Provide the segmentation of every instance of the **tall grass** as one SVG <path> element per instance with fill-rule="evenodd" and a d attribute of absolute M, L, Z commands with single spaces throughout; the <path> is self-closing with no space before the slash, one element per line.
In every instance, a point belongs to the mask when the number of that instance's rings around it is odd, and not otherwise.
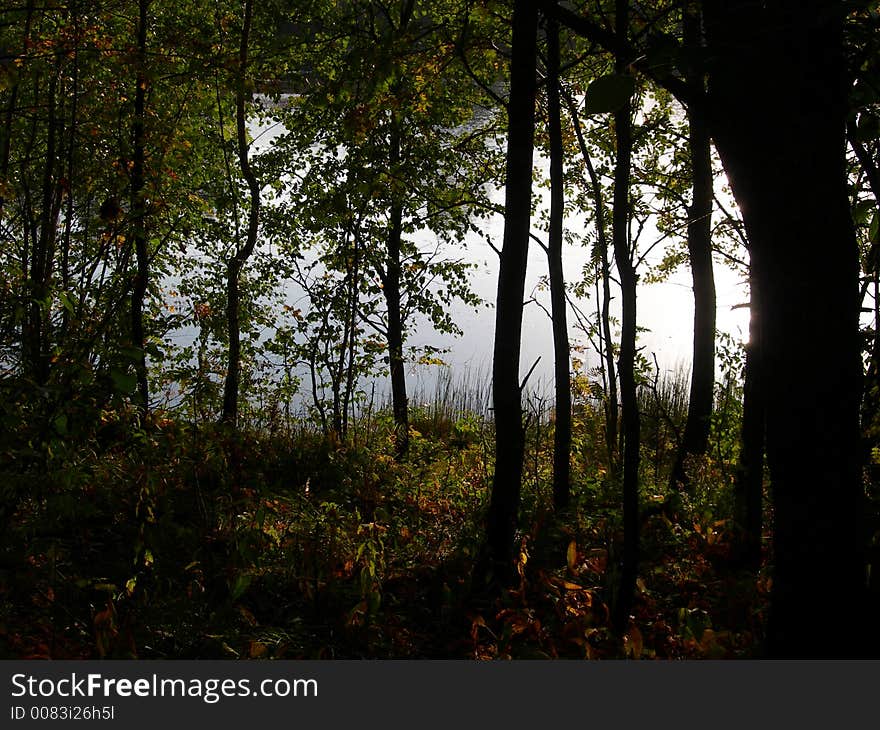
<path fill-rule="evenodd" d="M 446 435 L 454 424 L 466 420 L 490 421 L 492 403 L 491 398 L 491 379 L 485 370 L 467 367 L 459 371 L 455 371 L 450 367 L 443 367 L 438 371 L 437 376 L 432 385 L 420 381 L 410 396 L 410 419 L 415 428 L 437 435 Z"/>

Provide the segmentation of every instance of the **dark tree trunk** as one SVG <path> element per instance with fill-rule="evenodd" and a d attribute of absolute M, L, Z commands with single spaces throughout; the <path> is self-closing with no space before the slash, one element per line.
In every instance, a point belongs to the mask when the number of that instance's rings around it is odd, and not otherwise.
<path fill-rule="evenodd" d="M 131 297 L 131 329 L 132 345 L 135 350 L 134 363 L 137 385 L 137 404 L 140 411 L 145 414 L 149 406 L 149 392 L 147 374 L 143 312 L 145 296 L 148 286 L 149 266 L 147 249 L 145 188 L 145 130 L 146 68 L 147 21 L 149 0 L 139 0 L 138 5 L 136 90 L 134 102 L 132 170 L 130 188 L 136 268 Z"/>
<path fill-rule="evenodd" d="M 600 313 L 605 367 L 607 375 L 607 392 L 605 398 L 605 439 L 608 452 L 609 468 L 612 478 L 616 478 L 619 468 L 618 434 L 619 430 L 619 400 L 617 382 L 617 368 L 615 362 L 615 349 L 611 329 L 611 272 L 608 241 L 604 231 L 604 223 L 600 215 L 604 215 L 597 212 L 597 228 L 601 231 L 599 244 L 600 248 L 602 288 L 602 300 Z M 598 177 L 594 174 L 593 188 L 598 190 Z M 597 207 L 602 205 L 601 193 L 597 193 Z M 600 206 L 597 211 L 602 210 Z"/>
<path fill-rule="evenodd" d="M 560 64 L 559 25 L 555 20 L 548 20 L 547 27 L 548 53 L 547 77 L 548 121 L 548 134 L 550 146 L 550 217 L 548 241 L 548 261 L 554 349 L 555 389 L 555 413 L 553 469 L 553 496 L 555 509 L 562 510 L 568 507 L 570 500 L 570 459 L 572 434 L 571 387 L 569 368 L 570 355 L 567 319 L 567 306 L 562 258 L 564 199 L 563 158 L 564 154 L 562 136 L 559 71 Z"/>
<path fill-rule="evenodd" d="M 69 293 L 71 272 L 70 267 L 71 241 L 74 224 L 74 196 L 70 187 L 75 177 L 75 153 L 80 132 L 78 116 L 79 102 L 79 7 L 76 1 L 72 0 L 70 8 L 74 37 L 77 39 L 72 52 L 72 63 L 70 93 L 71 103 L 70 122 L 67 138 L 66 162 L 67 194 L 63 243 L 61 255 L 61 286 L 64 293 Z M 70 323 L 71 313 L 67 307 L 63 309 L 59 338 L 66 339 Z"/>
<path fill-rule="evenodd" d="M 395 194 L 390 209 L 390 226 L 387 240 L 385 270 L 380 273 L 388 315 L 387 328 L 387 340 L 389 356 L 389 372 L 391 383 L 393 416 L 395 423 L 395 449 L 399 458 L 407 452 L 409 444 L 408 398 L 403 354 L 404 338 L 401 287 L 401 243 L 403 227 L 403 204 Z M 401 162 L 401 124 L 399 119 L 393 118 L 391 124 L 389 151 L 389 163 L 393 172 Z M 407 0 L 402 4 L 398 34 L 403 35 L 407 29 L 414 11 L 415 0 Z"/>
<path fill-rule="evenodd" d="M 761 362 L 766 398 L 766 443 L 774 513 L 774 576 L 766 647 L 771 656 L 838 656 L 858 654 L 870 648 L 839 631 L 816 636 L 816 581 L 830 581 L 831 600 L 822 602 L 822 620 L 826 625 L 868 627 L 862 524 L 863 502 L 859 437 L 859 405 L 861 393 L 857 248 L 847 195 L 844 132 L 847 108 L 842 36 L 843 4 L 816 0 L 812 2 L 704 2 L 712 60 L 709 87 L 715 141 L 741 209 L 750 242 L 752 272 L 760 292 Z"/>
<path fill-rule="evenodd" d="M 352 220 L 352 241 L 353 247 L 348 277 L 347 302 L 348 306 L 346 327 L 347 331 L 345 338 L 346 345 L 340 359 L 340 383 L 344 382 L 344 388 L 340 412 L 341 416 L 341 422 L 338 434 L 343 439 L 347 437 L 351 402 L 354 394 L 354 388 L 358 375 L 356 363 L 356 356 L 358 348 L 358 322 L 360 318 L 360 278 L 361 274 L 360 265 L 362 254 L 361 238 L 356 228 L 356 224 Z"/>
<path fill-rule="evenodd" d="M 614 195 L 612 219 L 612 238 L 615 258 L 621 286 L 621 337 L 618 368 L 620 380 L 623 447 L 622 452 L 623 480 L 623 548 L 620 581 L 612 608 L 612 620 L 618 633 L 622 633 L 627 627 L 633 600 L 638 569 L 639 551 L 639 502 L 640 420 L 635 372 L 637 321 L 636 297 L 638 280 L 630 244 L 629 228 L 631 213 L 629 196 L 632 146 L 632 104 L 628 102 L 614 114 L 614 127 L 616 139 L 616 155 L 614 177 Z M 628 0 L 616 0 L 616 34 L 625 39 L 628 25 Z M 615 60 L 616 73 L 626 73 L 628 60 L 618 54 Z"/>
<path fill-rule="evenodd" d="M 64 107 L 62 102 L 59 110 L 59 86 L 62 75 L 62 54 L 57 54 L 54 60 L 46 96 L 46 149 L 43 162 L 38 222 L 31 210 L 30 197 L 26 195 L 27 216 L 31 224 L 33 244 L 30 259 L 30 268 L 25 262 L 23 267 L 29 300 L 23 325 L 23 347 L 24 361 L 30 375 L 37 384 L 44 385 L 49 382 L 51 349 L 50 343 L 52 284 L 55 273 L 58 226 L 62 202 L 61 164 L 64 146 Z"/>
<path fill-rule="evenodd" d="M 505 224 L 498 282 L 493 367 L 493 388 L 496 462 L 490 504 L 487 516 L 487 555 L 491 570 L 503 581 L 513 576 L 513 549 L 520 499 L 524 445 L 519 374 L 523 304 L 530 226 L 533 154 L 535 123 L 537 6 L 530 0 L 517 0 L 514 6 L 510 93 L 508 109 L 508 140 L 505 200 Z"/>
<path fill-rule="evenodd" d="M 25 361 L 35 382 L 44 386 L 49 380 L 49 306 L 48 301 L 54 266 L 57 225 L 60 212 L 60 197 L 57 183 L 56 152 L 58 135 L 56 111 L 58 78 L 61 70 L 56 65 L 49 85 L 47 104 L 46 154 L 41 185 L 39 227 L 34 239 L 28 283 L 29 300 L 23 335 Z"/>
<path fill-rule="evenodd" d="M 237 426 L 241 368 L 240 317 L 240 275 L 256 245 L 259 222 L 260 202 L 260 187 L 249 161 L 246 125 L 246 83 L 248 60 L 248 50 L 254 5 L 253 0 L 247 0 L 244 7 L 244 17 L 239 54 L 239 72 L 236 88 L 236 118 L 238 155 L 240 168 L 250 194 L 248 225 L 245 242 L 227 264 L 227 310 L 226 314 L 228 339 L 227 372 L 224 389 L 222 421 L 233 426 Z"/>
<path fill-rule="evenodd" d="M 387 338 L 393 414 L 395 425 L 395 446 L 398 456 L 405 455 L 409 442 L 408 400 L 403 353 L 404 338 L 401 305 L 401 243 L 403 223 L 403 205 L 395 199 L 390 208 L 390 226 L 386 246 L 386 259 L 382 282 L 388 316 L 387 325 Z M 400 139 L 399 130 L 394 128 L 391 135 L 390 162 L 393 169 L 400 163 Z"/>
<path fill-rule="evenodd" d="M 687 421 L 671 475 L 671 486 L 680 488 L 687 485 L 686 461 L 689 456 L 703 455 L 706 451 L 710 432 L 714 395 L 716 296 L 712 256 L 711 216 L 714 199 L 710 133 L 705 113 L 691 105 L 688 110 L 689 139 L 692 179 L 692 200 L 688 212 L 687 239 L 692 276 L 694 300 L 694 324 L 692 370 Z M 699 59 L 702 43 L 699 13 L 686 8 L 683 21 L 685 46 L 694 51 L 694 58 Z M 694 61 L 687 70 L 686 81 L 695 99 L 704 95 L 704 70 L 701 63 Z"/>
<path fill-rule="evenodd" d="M 735 518 L 736 540 L 734 562 L 738 567 L 754 570 L 760 566 L 761 556 L 763 484 L 765 427 L 765 403 L 761 367 L 760 291 L 753 280 L 750 286 L 750 307 L 749 340 L 746 349 L 744 376 L 741 445 L 735 483 Z"/>
<path fill-rule="evenodd" d="M 16 74 L 8 91 L 9 100 L 4 113 L 3 125 L 0 129 L 0 179 L 6 180 L 8 176 L 12 137 L 12 132 L 20 83 L 18 74 Z M 28 0 L 25 9 L 25 20 L 22 41 L 22 53 L 25 53 L 29 45 L 31 37 L 31 31 L 35 9 L 35 0 Z M 0 215 L 2 215 L 5 205 L 5 198 L 2 191 L 0 191 Z"/>

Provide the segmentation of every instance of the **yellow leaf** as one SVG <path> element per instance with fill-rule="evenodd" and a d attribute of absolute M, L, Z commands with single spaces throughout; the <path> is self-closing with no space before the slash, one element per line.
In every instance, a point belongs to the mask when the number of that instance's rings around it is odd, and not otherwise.
<path fill-rule="evenodd" d="M 239 606 L 238 610 L 241 616 L 248 625 L 252 626 L 256 626 L 258 623 L 253 613 L 243 606 Z"/>
<path fill-rule="evenodd" d="M 624 637 L 624 647 L 625 655 L 634 659 L 639 659 L 643 651 L 643 637 L 638 627 L 634 625 L 630 625 L 628 632 Z"/>
<path fill-rule="evenodd" d="M 567 550 L 567 563 L 569 570 L 574 571 L 577 563 L 577 543 L 573 540 L 569 544 Z"/>

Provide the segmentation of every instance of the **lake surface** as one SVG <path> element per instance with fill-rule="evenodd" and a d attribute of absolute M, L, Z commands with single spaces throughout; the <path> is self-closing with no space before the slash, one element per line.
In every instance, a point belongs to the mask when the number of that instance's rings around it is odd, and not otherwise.
<path fill-rule="evenodd" d="M 638 326 L 645 329 L 639 336 L 639 345 L 650 361 L 655 354 L 660 368 L 672 370 L 680 366 L 689 367 L 692 350 L 694 304 L 689 267 L 685 266 L 665 282 L 639 285 L 637 308 Z M 454 308 L 455 318 L 465 333 L 459 338 L 422 333 L 411 343 L 442 345 L 450 348 L 445 358 L 454 371 L 468 369 L 491 374 L 495 321 L 494 301 L 496 294 L 498 266 L 497 255 L 482 240 L 469 241 L 467 256 L 477 265 L 472 278 L 474 290 L 492 305 L 476 311 L 462 306 Z M 551 323 L 545 311 L 535 304 L 528 304 L 524 309 L 522 350 L 520 369 L 523 378 L 536 360 L 541 358 L 528 382 L 542 391 L 553 387 L 553 348 Z M 748 341 L 748 307 L 736 307 L 748 302 L 748 288 L 737 273 L 716 260 L 717 329 L 741 343 Z M 526 301 L 533 295 L 549 310 L 550 306 L 549 291 L 536 291 L 540 279 L 547 274 L 547 254 L 534 242 L 530 247 L 526 288 Z M 564 266 L 568 284 L 577 279 L 588 256 L 586 249 L 567 248 L 564 254 Z M 573 315 L 568 315 L 571 344 L 587 345 L 588 366 L 596 364 L 595 355 L 590 359 L 590 350 L 586 337 L 576 328 Z M 491 222 L 489 233 L 499 247 L 503 234 L 503 220 L 499 219 Z M 589 315 L 595 311 L 596 300 L 574 299 L 580 309 Z M 428 367 L 412 370 L 413 377 L 431 382 L 432 377 Z"/>
<path fill-rule="evenodd" d="M 452 306 L 452 316 L 464 333 L 458 337 L 436 333 L 425 321 L 417 323 L 407 344 L 414 346 L 429 345 L 447 350 L 441 357 L 452 374 L 443 366 L 410 364 L 406 371 L 410 397 L 430 398 L 439 379 L 451 377 L 453 382 L 460 378 L 469 382 L 490 384 L 494 338 L 498 256 L 480 236 L 472 235 L 466 239 L 464 248 L 447 248 L 449 258 L 463 258 L 474 265 L 471 275 L 472 288 L 488 305 L 475 310 L 459 303 Z M 650 363 L 656 360 L 661 370 L 673 371 L 690 364 L 693 332 L 693 298 L 689 268 L 685 265 L 665 282 L 639 285 L 638 306 L 639 345 Z M 539 290 L 539 281 L 547 275 L 547 259 L 544 250 L 534 242 L 530 246 L 525 300 L 534 298 L 544 306 L 528 303 L 524 311 L 520 372 L 522 378 L 535 366 L 528 380 L 529 389 L 544 394 L 553 393 L 553 349 L 549 290 Z M 748 308 L 740 306 L 748 301 L 748 289 L 740 275 L 716 258 L 717 330 L 740 342 L 748 340 Z M 587 248 L 567 246 L 563 255 L 566 280 L 569 285 L 579 279 L 588 256 Z M 569 312 L 570 341 L 573 347 L 586 346 L 584 352 L 572 352 L 590 368 L 598 363 L 598 357 L 582 331 L 578 330 L 575 317 Z M 282 129 L 277 125 L 258 126 L 251 126 L 255 152 L 265 149 Z M 497 214 L 486 222 L 483 233 L 500 249 L 503 237 L 504 218 Z M 380 401 L 385 400 L 390 389 L 387 378 L 381 377 L 374 383 L 360 383 L 367 392 L 374 392 Z M 290 283 L 284 290 L 287 303 L 303 308 L 305 299 L 301 290 Z M 178 345 L 189 344 L 197 334 L 192 327 L 176 332 L 173 338 Z M 576 305 L 588 316 L 595 312 L 596 300 L 575 299 Z M 643 250 L 647 248 L 660 236 L 647 225 L 643 233 Z M 659 246 L 643 264 L 642 273 L 662 258 L 663 248 Z M 585 229 L 583 219 L 568 218 L 565 225 L 575 231 Z M 426 248 L 436 246 L 434 234 L 425 231 L 421 236 Z M 536 187 L 539 207 L 546 206 L 547 190 Z M 503 190 L 495 190 L 494 199 L 503 205 Z M 614 286 L 612 307 L 620 301 Z M 538 238 L 546 239 L 546 234 L 533 229 Z M 303 392 L 300 397 L 307 402 L 309 396 Z M 262 337 L 271 337 L 272 331 L 266 331 Z"/>

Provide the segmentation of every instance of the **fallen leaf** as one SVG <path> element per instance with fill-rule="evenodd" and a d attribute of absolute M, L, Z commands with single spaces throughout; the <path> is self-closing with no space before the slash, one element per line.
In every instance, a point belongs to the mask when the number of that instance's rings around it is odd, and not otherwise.
<path fill-rule="evenodd" d="M 639 659 L 643 651 L 643 636 L 637 626 L 631 624 L 629 629 L 624 637 L 624 648 L 625 654 L 628 658 Z"/>
<path fill-rule="evenodd" d="M 573 539 L 568 545 L 566 559 L 567 557 L 567 563 L 569 570 L 574 571 L 577 564 L 577 544 Z"/>

